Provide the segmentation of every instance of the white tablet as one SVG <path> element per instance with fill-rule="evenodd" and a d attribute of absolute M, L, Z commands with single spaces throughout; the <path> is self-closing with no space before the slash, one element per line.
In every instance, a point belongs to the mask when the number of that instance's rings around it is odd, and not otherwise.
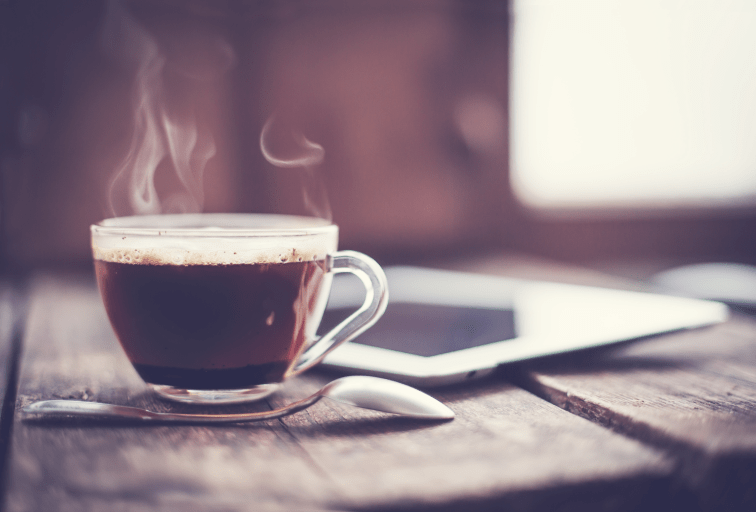
<path fill-rule="evenodd" d="M 721 303 L 678 297 L 591 287 L 521 280 L 412 267 L 393 267 L 387 269 L 390 299 L 386 313 L 376 324 L 353 341 L 337 349 L 323 361 L 325 366 L 356 373 L 381 376 L 420 386 L 442 385 L 487 375 L 503 364 L 628 341 L 655 334 L 710 325 L 727 320 L 728 308 Z M 335 277 L 330 301 L 320 331 L 335 325 L 362 303 L 364 291 L 358 280 Z"/>

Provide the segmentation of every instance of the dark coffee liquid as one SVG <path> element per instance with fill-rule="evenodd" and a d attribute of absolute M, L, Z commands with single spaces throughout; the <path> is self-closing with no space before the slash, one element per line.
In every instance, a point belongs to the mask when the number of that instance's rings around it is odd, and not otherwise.
<path fill-rule="evenodd" d="M 325 266 L 323 260 L 269 264 L 193 265 L 128 264 L 95 260 L 97 279 L 109 318 L 125 352 L 142 378 L 147 382 L 189 389 L 235 389 L 282 381 L 287 371 L 314 334 L 305 330 L 315 328 L 317 323 L 306 319 L 319 312 Z"/>

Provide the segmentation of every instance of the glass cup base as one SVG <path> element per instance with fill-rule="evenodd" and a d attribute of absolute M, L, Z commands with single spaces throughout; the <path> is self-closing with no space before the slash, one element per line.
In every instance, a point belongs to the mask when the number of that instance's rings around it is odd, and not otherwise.
<path fill-rule="evenodd" d="M 194 390 L 178 388 L 172 386 L 164 385 L 148 384 L 151 390 L 161 397 L 169 400 L 200 405 L 216 405 L 240 403 L 257 401 L 266 397 L 278 390 L 282 385 L 279 383 L 257 385 L 252 388 L 224 390 Z"/>

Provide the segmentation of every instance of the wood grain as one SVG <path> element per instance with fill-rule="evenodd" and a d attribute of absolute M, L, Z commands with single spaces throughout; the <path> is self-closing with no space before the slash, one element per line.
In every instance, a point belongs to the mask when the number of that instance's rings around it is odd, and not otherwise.
<path fill-rule="evenodd" d="M 12 288 L 6 283 L 0 283 L 0 404 L 4 403 L 8 385 L 8 381 L 12 363 L 12 351 L 13 340 L 17 326 L 16 313 L 14 306 L 14 294 Z M 0 407 L 0 422 L 5 423 L 6 420 L 4 408 Z"/>
<path fill-rule="evenodd" d="M 401 510 L 552 510 L 558 503 L 564 510 L 633 510 L 650 506 L 657 500 L 667 503 L 677 491 L 670 484 L 668 478 L 671 467 L 668 460 L 645 448 L 571 415 L 500 379 L 490 379 L 471 385 L 450 387 L 433 393 L 457 413 L 455 421 L 423 426 L 409 420 L 368 413 L 334 403 L 282 420 L 287 429 L 307 452 L 342 488 L 346 501 L 340 504 L 350 509 Z M 598 495 L 589 491 L 593 486 L 605 488 Z"/>
<path fill-rule="evenodd" d="M 674 462 L 664 454 L 565 411 L 499 378 L 472 385 L 446 388 L 435 393 L 459 415 L 453 422 L 430 423 L 400 418 L 323 401 L 314 408 L 283 420 L 224 426 L 139 426 L 82 421 L 28 422 L 15 418 L 6 510 L 340 510 L 497 510 L 505 506 L 514 510 L 635 510 L 686 498 L 672 478 Z M 57 279 L 48 277 L 35 280 L 21 369 L 17 408 L 39 399 L 70 397 L 149 406 L 157 410 L 183 409 L 152 398 L 117 346 L 91 279 Z M 282 393 L 249 409 L 276 406 L 312 391 L 333 376 L 316 373 L 288 383 Z"/>
<path fill-rule="evenodd" d="M 618 349 L 556 357 L 544 361 L 513 366 L 507 369 L 510 379 L 522 387 L 570 412 L 661 449 L 675 460 L 677 475 L 696 497 L 696 505 L 706 510 L 756 510 L 756 318 L 734 314 L 729 322 L 715 327 L 654 337 Z M 456 263 L 453 269 L 626 289 L 645 289 L 646 285 L 584 269 L 576 269 L 527 258 L 510 258 L 495 255 Z"/>
<path fill-rule="evenodd" d="M 679 474 L 696 494 L 702 507 L 708 510 L 753 510 L 756 506 L 756 322 L 752 318 L 736 317 L 726 324 L 701 331 L 680 333 L 650 339 L 602 356 L 582 358 L 568 358 L 522 367 L 517 382 L 538 395 L 567 410 L 617 431 L 661 448 L 674 456 L 679 466 Z"/>
<path fill-rule="evenodd" d="M 333 484 L 314 466 L 276 421 L 208 428 L 191 426 L 125 426 L 87 422 L 62 422 L 32 423 L 15 421 L 10 476 L 6 507 L 7 511 L 50 510 L 284 510 L 315 509 L 335 492 Z M 114 403 L 148 406 L 156 410 L 183 409 L 153 398 L 123 355 L 110 328 L 92 280 L 60 281 L 47 278 L 35 282 L 21 369 L 18 408 L 38 399 L 65 398 L 92 399 Z"/>
<path fill-rule="evenodd" d="M 14 416 L 15 397 L 17 378 L 18 359 L 25 316 L 24 292 L 17 282 L 3 279 L 0 283 L 0 497 L 4 496 L 6 487 L 10 439 Z"/>

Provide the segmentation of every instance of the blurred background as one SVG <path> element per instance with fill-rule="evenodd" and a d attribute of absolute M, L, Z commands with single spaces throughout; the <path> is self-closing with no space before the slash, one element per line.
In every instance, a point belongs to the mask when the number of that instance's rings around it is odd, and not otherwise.
<path fill-rule="evenodd" d="M 160 0 L 110 1 L 0 0 L 0 252 L 5 273 L 41 267 L 90 265 L 89 224 L 114 215 L 181 211 L 277 212 L 329 216 L 341 227 L 341 247 L 365 251 L 384 263 L 419 262 L 487 253 L 515 252 L 594 266 L 653 263 L 658 266 L 705 261 L 756 262 L 756 5 L 748 1 L 600 0 L 309 0 Z"/>

